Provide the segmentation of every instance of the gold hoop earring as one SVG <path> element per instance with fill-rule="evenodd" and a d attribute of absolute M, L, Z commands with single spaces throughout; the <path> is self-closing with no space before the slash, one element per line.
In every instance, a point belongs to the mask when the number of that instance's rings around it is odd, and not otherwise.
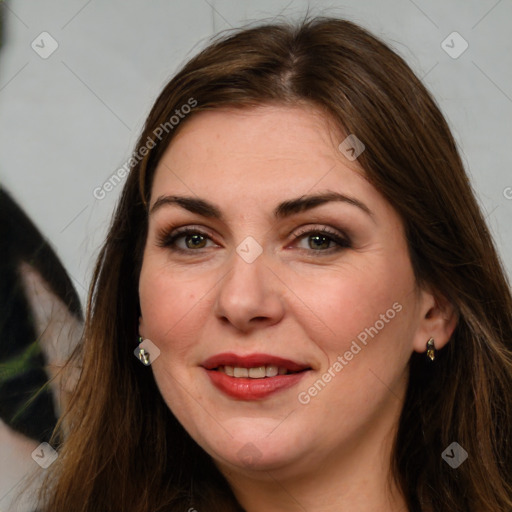
<path fill-rule="evenodd" d="M 427 350 L 427 354 L 428 358 L 432 361 L 434 361 L 436 353 L 434 338 L 430 338 L 427 343 L 426 346 Z"/>

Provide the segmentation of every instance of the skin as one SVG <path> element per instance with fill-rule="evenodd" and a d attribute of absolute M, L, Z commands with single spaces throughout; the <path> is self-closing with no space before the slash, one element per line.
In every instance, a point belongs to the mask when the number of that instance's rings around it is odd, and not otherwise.
<path fill-rule="evenodd" d="M 151 212 L 139 287 L 141 311 L 140 335 L 151 340 L 162 353 L 151 365 L 158 387 L 172 412 L 201 447 L 211 455 L 246 511 L 407 511 L 402 496 L 388 478 L 391 447 L 407 385 L 407 363 L 413 351 L 424 352 L 427 340 L 433 336 L 438 350 L 448 342 L 456 322 L 451 305 L 416 285 L 399 216 L 367 179 L 356 161 L 350 162 L 337 148 L 345 136 L 315 110 L 307 107 L 264 106 L 252 109 L 201 112 L 188 119 L 159 162 L 151 191 L 150 210 L 162 195 L 197 196 L 215 204 L 223 212 L 223 220 L 209 218 L 168 203 Z M 297 385 L 260 401 L 244 401 L 228 397 L 212 385 L 200 363 L 220 352 L 267 353 L 307 364 L 312 368 Z M 356 199 L 371 209 L 371 215 L 351 204 L 336 200 L 280 220 L 273 217 L 274 209 L 281 201 L 332 190 Z M 348 362 L 344 356 L 362 331 L 374 325 L 395 303 L 402 307 Z M 207 238 L 184 236 L 175 242 L 187 253 L 158 245 L 159 234 L 183 226 L 192 226 L 206 233 Z M 337 243 L 310 233 L 295 239 L 292 235 L 326 227 L 350 238 L 351 245 L 336 252 Z M 250 235 L 264 250 L 251 264 L 244 260 L 235 249 Z M 331 368 L 335 376 L 305 405 L 297 399 Z M 339 355 L 347 363 L 340 372 L 332 369 Z"/>

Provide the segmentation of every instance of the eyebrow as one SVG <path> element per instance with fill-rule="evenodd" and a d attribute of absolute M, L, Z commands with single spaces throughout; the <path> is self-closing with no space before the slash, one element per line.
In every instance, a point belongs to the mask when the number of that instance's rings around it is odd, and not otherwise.
<path fill-rule="evenodd" d="M 365 204 L 354 198 L 335 192 L 328 192 L 312 195 L 306 195 L 280 203 L 274 210 L 273 214 L 276 219 L 283 219 L 330 202 L 342 202 L 354 206 L 358 208 L 374 219 L 374 214 Z M 215 219 L 224 222 L 224 218 L 220 208 L 212 203 L 201 198 L 189 196 L 182 196 L 166 195 L 159 197 L 151 208 L 149 214 L 151 215 L 161 208 L 167 205 L 176 205 L 193 213 L 206 217 Z"/>

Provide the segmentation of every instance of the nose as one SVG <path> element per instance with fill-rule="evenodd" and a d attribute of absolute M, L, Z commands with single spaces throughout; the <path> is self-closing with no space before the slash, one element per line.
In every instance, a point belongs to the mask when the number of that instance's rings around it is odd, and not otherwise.
<path fill-rule="evenodd" d="M 273 325 L 279 322 L 284 314 L 284 303 L 286 287 L 276 274 L 268 265 L 264 254 L 260 255 L 257 259 L 249 263 L 235 252 L 230 263 L 230 269 L 219 284 L 213 312 L 221 321 L 232 326 L 238 330 L 245 332 L 249 332 L 254 329 Z"/>

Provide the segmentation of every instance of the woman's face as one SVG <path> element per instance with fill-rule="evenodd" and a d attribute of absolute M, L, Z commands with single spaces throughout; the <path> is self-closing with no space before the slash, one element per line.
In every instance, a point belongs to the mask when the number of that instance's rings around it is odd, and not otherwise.
<path fill-rule="evenodd" d="M 269 106 L 239 111 L 219 110 L 195 114 L 177 135 L 159 163 L 151 191 L 149 229 L 139 284 L 141 312 L 140 334 L 156 345 L 161 353 L 150 366 L 165 402 L 192 437 L 225 469 L 248 471 L 280 469 L 298 473 L 348 457 L 381 454 L 400 413 L 407 382 L 407 363 L 413 350 L 422 350 L 428 338 L 420 325 L 426 309 L 426 293 L 416 288 L 401 221 L 389 204 L 364 177 L 360 168 L 337 148 L 345 137 L 337 135 L 317 112 L 303 108 Z"/>

